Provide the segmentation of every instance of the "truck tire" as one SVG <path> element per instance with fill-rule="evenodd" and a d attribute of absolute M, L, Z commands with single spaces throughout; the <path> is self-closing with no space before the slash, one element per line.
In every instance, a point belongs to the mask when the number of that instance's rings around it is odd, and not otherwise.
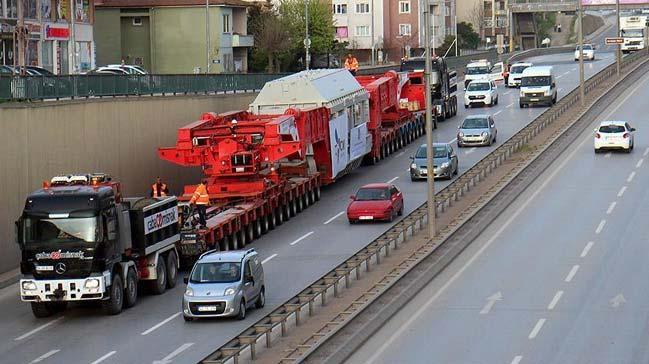
<path fill-rule="evenodd" d="M 37 318 L 45 318 L 49 317 L 55 313 L 56 311 L 53 306 L 51 306 L 49 302 L 32 302 L 31 307 L 33 315 Z"/>
<path fill-rule="evenodd" d="M 119 314 L 122 310 L 123 306 L 123 293 L 124 295 L 123 281 L 121 275 L 118 273 L 113 274 L 112 283 L 110 287 L 110 299 L 102 301 L 102 309 L 106 315 L 115 315 Z"/>
<path fill-rule="evenodd" d="M 296 206 L 296 214 L 298 214 L 302 211 L 304 207 L 303 204 L 303 200 L 301 194 L 294 199 Z"/>
<path fill-rule="evenodd" d="M 176 286 L 178 272 L 177 257 L 175 252 L 172 248 L 169 252 L 167 256 L 166 262 L 167 274 L 166 272 L 167 278 L 167 288 L 172 288 Z"/>
<path fill-rule="evenodd" d="M 277 224 L 277 215 L 275 210 L 273 210 L 267 215 L 268 225 L 269 230 L 274 230 Z"/>
<path fill-rule="evenodd" d="M 155 281 L 151 281 L 151 289 L 153 294 L 159 295 L 165 292 L 166 288 L 167 280 L 166 273 L 167 271 L 164 257 L 159 257 L 156 267 L 156 271 L 157 277 Z"/>
<path fill-rule="evenodd" d="M 261 233 L 264 234 L 268 232 L 270 227 L 269 219 L 269 215 L 264 215 L 266 216 L 260 217 L 260 219 Z"/>
<path fill-rule="evenodd" d="M 276 221 L 276 226 L 279 226 L 283 224 L 284 219 L 284 215 L 282 206 L 278 206 L 275 211 Z"/>
<path fill-rule="evenodd" d="M 125 282 L 124 293 L 123 308 L 128 308 L 132 307 L 136 304 L 137 300 L 138 291 L 138 281 L 136 272 L 133 268 L 129 268 L 127 274 Z"/>
<path fill-rule="evenodd" d="M 245 231 L 246 237 L 246 244 L 250 244 L 254 239 L 254 230 L 253 223 L 249 223 L 246 227 Z"/>
<path fill-rule="evenodd" d="M 319 185 L 318 185 L 315 190 L 315 201 L 319 201 L 321 196 L 321 190 Z"/>
<path fill-rule="evenodd" d="M 255 239 L 259 238 L 262 234 L 262 226 L 261 217 L 258 217 L 255 221 L 253 227 L 253 235 Z"/>

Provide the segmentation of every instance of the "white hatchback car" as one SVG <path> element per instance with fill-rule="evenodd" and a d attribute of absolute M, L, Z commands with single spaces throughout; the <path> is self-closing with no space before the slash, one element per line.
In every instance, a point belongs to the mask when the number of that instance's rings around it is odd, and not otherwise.
<path fill-rule="evenodd" d="M 632 151 L 634 147 L 634 133 L 636 129 L 630 126 L 628 122 L 622 121 L 602 121 L 599 127 L 595 129 L 594 142 L 594 149 L 596 153 L 606 149 L 621 149 L 628 153 Z"/>
<path fill-rule="evenodd" d="M 497 87 L 494 81 L 484 80 L 476 80 L 469 83 L 465 92 L 464 101 L 465 109 L 476 104 L 480 104 L 492 106 L 498 104 L 498 94 Z"/>
<path fill-rule="evenodd" d="M 584 44 L 583 47 L 583 56 L 584 60 L 588 60 L 593 61 L 595 58 L 595 50 L 593 45 L 591 44 Z M 574 59 L 575 61 L 579 61 L 579 46 L 577 46 L 574 53 Z"/>

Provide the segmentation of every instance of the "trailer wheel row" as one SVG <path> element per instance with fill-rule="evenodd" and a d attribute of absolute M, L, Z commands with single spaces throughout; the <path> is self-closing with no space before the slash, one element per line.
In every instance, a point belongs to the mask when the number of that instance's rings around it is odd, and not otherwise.
<path fill-rule="evenodd" d="M 403 148 L 425 134 L 425 120 L 423 114 L 417 114 L 412 121 L 400 128 L 394 135 L 386 136 L 386 140 L 382 142 L 378 155 L 373 155 L 373 153 L 367 156 L 366 162 L 371 165 L 376 164 L 398 150 Z"/>

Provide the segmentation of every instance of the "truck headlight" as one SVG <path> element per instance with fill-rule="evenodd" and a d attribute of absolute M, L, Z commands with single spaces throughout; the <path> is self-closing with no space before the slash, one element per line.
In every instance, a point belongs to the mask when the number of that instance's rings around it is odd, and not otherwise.
<path fill-rule="evenodd" d="M 187 289 L 186 287 L 185 295 L 190 296 L 194 296 L 194 294 L 193 289 L 188 287 Z"/>
<path fill-rule="evenodd" d="M 84 284 L 84 288 L 90 289 L 94 288 L 98 288 L 100 284 L 99 279 L 93 278 L 89 279 L 87 279 Z"/>
<path fill-rule="evenodd" d="M 37 287 L 35 283 L 30 281 L 26 281 L 22 283 L 22 289 L 26 291 L 30 291 L 37 290 Z"/>
<path fill-rule="evenodd" d="M 460 138 L 464 137 L 464 133 L 463 132 L 459 132 L 458 135 L 459 139 Z"/>
<path fill-rule="evenodd" d="M 550 96 L 551 94 L 551 90 L 544 90 L 544 95 L 546 96 Z"/>
<path fill-rule="evenodd" d="M 417 167 L 416 163 L 412 163 L 410 166 L 411 169 L 416 169 Z"/>
<path fill-rule="evenodd" d="M 227 296 L 234 295 L 235 293 L 235 288 L 231 287 L 230 287 L 225 290 L 224 295 Z"/>
<path fill-rule="evenodd" d="M 525 93 L 522 91 L 519 92 L 519 97 L 525 97 Z"/>
<path fill-rule="evenodd" d="M 488 133 L 486 132 L 482 132 L 481 135 L 483 138 L 487 138 L 488 137 Z"/>
<path fill-rule="evenodd" d="M 445 162 L 441 164 L 441 168 L 443 169 L 447 169 L 449 167 L 449 163 L 447 162 Z"/>

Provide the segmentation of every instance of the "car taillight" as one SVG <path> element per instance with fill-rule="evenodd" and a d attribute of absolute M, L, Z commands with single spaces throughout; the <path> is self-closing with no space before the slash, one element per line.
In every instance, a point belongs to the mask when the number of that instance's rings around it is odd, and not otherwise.
<path fill-rule="evenodd" d="M 599 133 L 596 133 L 595 136 L 598 140 L 601 136 Z"/>
<path fill-rule="evenodd" d="M 629 136 L 629 133 L 624 133 L 623 138 L 626 138 L 624 139 L 629 138 L 630 134 Z"/>

